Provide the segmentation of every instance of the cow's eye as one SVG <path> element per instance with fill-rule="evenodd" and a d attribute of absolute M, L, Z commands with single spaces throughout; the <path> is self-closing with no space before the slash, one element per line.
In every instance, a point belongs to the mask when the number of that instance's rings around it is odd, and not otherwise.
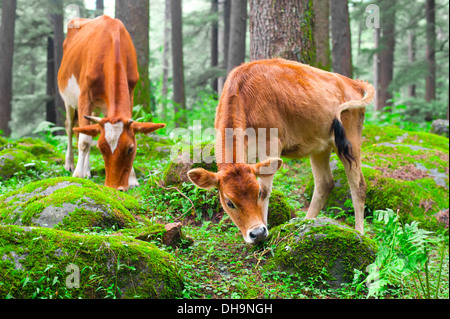
<path fill-rule="evenodd" d="M 128 156 L 129 155 L 133 152 L 134 148 L 133 146 L 130 146 L 127 151 Z"/>
<path fill-rule="evenodd" d="M 232 209 L 236 209 L 236 208 L 232 201 L 228 199 L 226 199 L 226 203 L 228 207 Z"/>

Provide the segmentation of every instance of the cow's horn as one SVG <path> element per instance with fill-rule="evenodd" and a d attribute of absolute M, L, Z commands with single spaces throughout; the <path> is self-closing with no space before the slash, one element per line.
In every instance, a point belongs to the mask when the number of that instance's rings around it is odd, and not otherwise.
<path fill-rule="evenodd" d="M 102 118 L 98 117 L 85 115 L 84 117 L 90 121 L 97 123 L 98 123 L 102 120 L 100 119 Z"/>

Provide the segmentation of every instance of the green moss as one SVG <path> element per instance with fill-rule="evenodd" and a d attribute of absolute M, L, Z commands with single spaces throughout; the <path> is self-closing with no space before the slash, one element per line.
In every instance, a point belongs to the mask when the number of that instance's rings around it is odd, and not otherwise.
<path fill-rule="evenodd" d="M 149 243 L 120 236 L 81 235 L 59 230 L 43 228 L 24 228 L 16 226 L 0 226 L 0 298 L 12 297 L 20 299 L 25 298 L 108 298 L 114 297 L 123 298 L 171 298 L 180 297 L 183 284 L 181 276 L 172 257 Z M 72 272 L 65 270 L 68 265 L 75 265 L 79 271 L 79 288 L 71 288 L 66 285 L 66 280 Z"/>
<path fill-rule="evenodd" d="M 448 207 L 449 168 L 448 153 L 448 138 L 428 133 L 414 132 L 407 132 L 394 127 L 380 127 L 372 125 L 365 125 L 363 132 L 362 169 L 368 187 L 366 194 L 366 207 L 369 211 L 389 209 L 398 210 L 403 222 L 419 221 L 423 227 L 433 229 L 438 227 L 434 214 Z M 324 209 L 335 213 L 343 210 L 353 212 L 353 208 L 346 175 L 341 162 L 333 155 L 332 160 L 338 161 L 337 168 L 333 171 L 335 186 L 325 204 Z M 315 185 L 311 174 L 310 179 L 306 186 L 305 193 L 311 196 Z"/>
<path fill-rule="evenodd" d="M 19 223 L 30 226 L 35 225 L 42 217 L 49 226 L 72 231 L 81 231 L 85 228 L 92 227 L 109 228 L 113 226 L 121 228 L 129 226 L 135 222 L 134 214 L 140 214 L 139 204 L 136 199 L 124 193 L 119 192 L 113 189 L 98 185 L 88 180 L 68 177 L 62 177 L 39 181 L 28 185 L 23 188 L 0 197 L 0 219 L 4 224 Z M 66 216 L 61 221 L 59 216 L 62 210 Z M 41 216 L 45 210 L 45 217 Z"/>
<path fill-rule="evenodd" d="M 8 148 L 0 151 L 0 179 L 8 179 L 16 173 L 26 172 L 27 169 L 26 164 L 33 164 L 29 167 L 37 168 L 41 167 L 37 161 L 36 162 L 36 157 L 30 153 L 26 151 L 18 149 Z"/>
<path fill-rule="evenodd" d="M 269 202 L 268 213 L 268 227 L 274 227 L 282 224 L 290 220 L 291 216 L 294 212 L 293 208 L 288 204 L 285 194 L 278 190 L 273 190 L 270 196 Z"/>
<path fill-rule="evenodd" d="M 439 211 L 448 207 L 449 203 L 448 196 L 448 191 L 445 187 L 438 186 L 434 180 L 430 178 L 424 178 L 412 181 L 384 177 L 383 173 L 374 169 L 363 167 L 362 170 L 367 184 L 366 201 L 366 206 L 370 211 L 381 210 L 389 208 L 395 211 L 399 210 L 399 215 L 404 223 L 409 223 L 413 221 L 419 221 L 424 228 L 435 229 L 439 226 L 436 219 L 432 216 Z M 335 211 L 335 207 L 349 211 L 353 211 L 350 192 L 344 168 L 340 165 L 333 173 L 336 184 L 324 206 L 324 210 Z M 314 182 L 312 177 L 306 187 L 306 193 L 312 196 L 314 186 Z"/>
<path fill-rule="evenodd" d="M 179 185 L 184 182 L 191 183 L 187 176 L 187 172 L 191 169 L 198 168 L 203 168 L 212 172 L 217 172 L 218 168 L 214 158 L 214 147 L 211 146 L 211 141 L 199 144 L 191 145 L 189 151 L 189 155 L 186 155 L 182 148 L 174 159 L 173 157 L 166 167 L 163 174 L 163 180 L 166 185 Z M 205 163 L 203 156 L 213 157 L 212 163 Z M 201 153 L 205 153 L 201 157 Z M 185 159 L 189 158 L 189 162 Z"/>
<path fill-rule="evenodd" d="M 374 261 L 376 250 L 376 244 L 368 238 L 361 235 L 356 231 L 329 219 L 318 219 L 313 221 L 303 220 L 304 221 L 295 220 L 290 223 L 279 226 L 272 230 L 269 239 L 269 246 L 274 247 L 273 256 L 266 266 L 266 270 L 275 270 L 298 275 L 302 280 L 322 284 L 325 280 L 332 288 L 338 288 L 340 283 L 352 281 L 353 269 L 364 271 L 367 265 Z"/>
<path fill-rule="evenodd" d="M 148 136 L 143 134 L 136 135 L 137 145 L 137 152 L 136 157 L 138 160 L 147 159 L 159 159 L 166 158 L 169 156 L 171 148 L 173 143 L 170 139 L 166 139 L 160 138 L 157 140 L 155 139 L 155 135 Z"/>
<path fill-rule="evenodd" d="M 121 229 L 117 234 L 149 242 L 153 241 L 162 242 L 163 237 L 166 232 L 164 224 L 153 224 L 146 227 L 140 228 L 131 228 Z"/>
<path fill-rule="evenodd" d="M 365 123 L 362 135 L 362 147 L 364 148 L 371 145 L 389 142 L 392 143 L 399 143 L 413 145 L 433 149 L 437 149 L 448 153 L 449 146 L 449 142 L 448 138 L 430 133 L 404 131 L 395 126 L 386 126 L 382 127 Z"/>
<path fill-rule="evenodd" d="M 0 137 L 0 147 L 3 147 L 8 144 L 8 140 L 5 138 L 1 136 Z"/>

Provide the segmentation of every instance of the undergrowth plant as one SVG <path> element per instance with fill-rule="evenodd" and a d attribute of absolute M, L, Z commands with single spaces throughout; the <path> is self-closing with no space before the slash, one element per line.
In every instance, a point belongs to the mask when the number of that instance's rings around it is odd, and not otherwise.
<path fill-rule="evenodd" d="M 381 297 L 393 292 L 392 288 L 398 289 L 401 294 L 410 294 L 406 298 L 448 298 L 441 289 L 444 260 L 446 253 L 444 241 L 432 232 L 419 228 L 418 222 L 402 225 L 399 218 L 398 213 L 394 213 L 391 209 L 374 212 L 377 222 L 383 224 L 383 228 L 376 237 L 381 243 L 374 263 L 368 266 L 368 277 L 358 285 L 360 289 L 365 282 L 368 286 L 368 297 Z M 438 250 L 437 261 L 432 259 L 432 251 Z"/>

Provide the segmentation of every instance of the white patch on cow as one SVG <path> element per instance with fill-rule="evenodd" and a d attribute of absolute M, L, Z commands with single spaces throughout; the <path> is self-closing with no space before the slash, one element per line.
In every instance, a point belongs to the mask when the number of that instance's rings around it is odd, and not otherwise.
<path fill-rule="evenodd" d="M 78 98 L 80 94 L 80 88 L 74 75 L 72 73 L 72 75 L 69 79 L 66 88 L 62 91 L 60 91 L 61 96 L 66 106 L 66 108 L 69 106 L 76 108 L 78 107 Z"/>
<path fill-rule="evenodd" d="M 112 154 L 115 150 L 118 144 L 119 139 L 123 131 L 123 124 L 122 122 L 118 122 L 114 124 L 107 122 L 104 127 L 105 129 L 105 138 L 110 147 Z"/>

